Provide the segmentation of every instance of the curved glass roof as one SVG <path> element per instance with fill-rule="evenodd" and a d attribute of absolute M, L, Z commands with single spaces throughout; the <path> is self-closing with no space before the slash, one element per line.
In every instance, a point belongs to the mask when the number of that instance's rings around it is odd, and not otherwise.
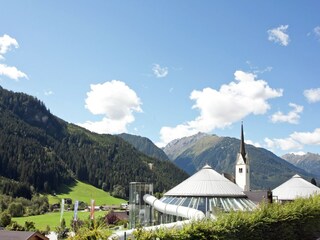
<path fill-rule="evenodd" d="M 255 205 L 253 202 L 246 198 L 222 197 L 181 197 L 169 196 L 165 196 L 159 200 L 163 202 L 163 203 L 181 206 L 192 208 L 199 210 L 205 213 L 209 212 L 213 213 L 221 211 L 227 212 L 232 211 L 250 211 L 254 209 Z"/>

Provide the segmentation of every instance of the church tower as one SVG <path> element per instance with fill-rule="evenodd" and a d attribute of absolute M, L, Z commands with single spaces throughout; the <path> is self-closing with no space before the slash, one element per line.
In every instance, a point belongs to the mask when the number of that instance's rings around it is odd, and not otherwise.
<path fill-rule="evenodd" d="M 240 151 L 237 156 L 237 158 L 235 170 L 235 176 L 236 184 L 244 190 L 242 191 L 249 191 L 250 189 L 250 163 L 247 154 L 245 150 L 244 136 L 243 129 L 243 124 L 241 124 L 241 136 Z"/>

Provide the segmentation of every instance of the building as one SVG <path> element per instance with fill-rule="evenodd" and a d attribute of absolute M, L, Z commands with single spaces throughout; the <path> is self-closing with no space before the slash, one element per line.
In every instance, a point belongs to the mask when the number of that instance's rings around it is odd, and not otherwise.
<path fill-rule="evenodd" d="M 39 233 L 35 232 L 19 231 L 11 231 L 1 230 L 0 233 L 0 239 L 3 240 L 48 240 L 50 239 L 44 236 Z"/>
<path fill-rule="evenodd" d="M 307 181 L 297 174 L 290 179 L 282 184 L 276 188 L 272 190 L 274 199 L 280 202 L 292 201 L 298 198 L 307 198 L 311 196 L 316 194 L 320 194 L 320 188 Z"/>
<path fill-rule="evenodd" d="M 144 199 L 155 211 L 152 222 L 154 224 L 160 224 L 189 219 L 200 219 L 204 217 L 214 218 L 218 212 L 228 212 L 233 210 L 238 211 L 249 211 L 255 208 L 255 204 L 247 198 L 240 187 L 214 170 L 209 165 L 205 165 L 202 169 L 181 183 L 164 194 L 164 196 L 159 200 L 152 196 L 145 196 Z"/>
<path fill-rule="evenodd" d="M 241 136 L 240 151 L 238 154 L 235 169 L 235 180 L 237 185 L 244 191 L 250 191 L 250 162 L 247 154 L 245 148 L 244 136 L 243 129 L 243 123 L 241 126 Z"/>

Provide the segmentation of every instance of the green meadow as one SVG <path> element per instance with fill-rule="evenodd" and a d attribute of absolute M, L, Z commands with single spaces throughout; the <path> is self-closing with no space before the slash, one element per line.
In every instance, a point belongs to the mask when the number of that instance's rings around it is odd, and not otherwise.
<path fill-rule="evenodd" d="M 49 229 L 54 231 L 56 227 L 60 225 L 60 219 L 61 213 L 59 212 L 52 212 L 47 214 L 32 216 L 24 217 L 12 218 L 12 221 L 16 221 L 19 224 L 23 226 L 24 225 L 26 221 L 33 222 L 35 223 L 35 227 L 40 230 L 45 230 L 48 225 L 51 228 Z M 63 218 L 65 219 L 66 225 L 69 229 L 70 228 L 70 224 L 72 219 L 73 219 L 74 213 L 73 211 L 65 211 L 63 214 Z M 90 212 L 86 212 L 82 211 L 77 213 L 78 218 L 82 220 L 88 219 L 90 215 Z M 95 211 L 95 218 L 101 216 L 103 216 L 108 212 L 104 211 Z"/>
<path fill-rule="evenodd" d="M 48 195 L 49 203 L 52 204 L 56 203 L 60 203 L 62 198 L 68 198 L 72 199 L 73 204 L 76 200 L 82 201 L 90 205 L 91 198 L 95 200 L 95 204 L 96 206 L 105 205 L 118 205 L 122 203 L 126 203 L 127 201 L 123 199 L 112 197 L 109 193 L 95 187 L 91 185 L 81 182 L 77 180 L 74 185 L 63 185 L 56 194 L 55 196 L 53 195 Z"/>
<path fill-rule="evenodd" d="M 127 201 L 123 199 L 112 197 L 109 193 L 97 188 L 93 186 L 79 181 L 75 181 L 74 185 L 65 185 L 61 187 L 58 192 L 54 195 L 48 195 L 48 199 L 50 204 L 61 203 L 61 199 L 70 198 L 74 204 L 75 200 L 82 201 L 90 205 L 91 199 L 95 199 L 95 206 L 108 205 L 119 205 L 122 203 L 126 203 Z M 12 218 L 12 221 L 16 221 L 18 224 L 23 225 L 26 221 L 30 221 L 34 222 L 37 229 L 41 230 L 45 230 L 48 225 L 51 230 L 56 230 L 55 229 L 60 223 L 60 211 L 58 212 L 53 212 L 42 215 L 24 217 Z M 63 218 L 65 219 L 67 227 L 70 227 L 71 220 L 73 219 L 74 211 L 64 211 Z M 90 213 L 83 211 L 78 211 L 78 218 L 84 220 L 89 218 Z M 95 217 L 106 215 L 106 211 L 95 211 Z"/>

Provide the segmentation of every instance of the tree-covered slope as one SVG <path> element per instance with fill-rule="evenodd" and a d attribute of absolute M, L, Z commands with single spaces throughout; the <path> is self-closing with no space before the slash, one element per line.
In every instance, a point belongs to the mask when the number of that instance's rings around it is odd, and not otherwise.
<path fill-rule="evenodd" d="M 8 91 L 0 87 L 0 175 L 27 184 L 37 191 L 49 192 L 58 188 L 63 183 L 67 184 L 75 179 L 79 179 L 107 191 L 116 192 L 121 198 L 128 195 L 129 181 L 140 181 L 154 183 L 154 191 L 161 191 L 172 187 L 186 178 L 187 174 L 168 161 L 164 161 L 149 157 L 141 153 L 121 138 L 116 136 L 95 134 L 80 127 L 66 122 L 51 114 L 41 102 L 35 98 L 25 94 Z M 148 163 L 153 163 L 153 169 L 149 168 Z"/>
<path fill-rule="evenodd" d="M 238 139 L 227 137 L 219 137 L 215 135 L 210 136 L 208 135 L 199 139 L 196 134 L 197 139 L 173 160 L 175 164 L 190 174 L 192 174 L 206 164 L 210 165 L 217 171 L 221 173 L 224 172 L 234 175 L 236 161 L 237 155 L 240 149 L 240 140 Z M 252 189 L 263 189 L 274 188 L 287 180 L 297 173 L 309 180 L 314 176 L 301 169 L 296 167 L 280 158 L 268 150 L 261 148 L 257 148 L 251 145 L 246 145 L 246 149 L 251 163 L 251 185 Z"/>
<path fill-rule="evenodd" d="M 169 160 L 168 156 L 165 154 L 163 150 L 159 148 L 149 139 L 145 137 L 138 136 L 125 133 L 124 133 L 117 135 L 132 145 L 141 152 L 151 157 L 152 157 L 163 160 Z"/>

